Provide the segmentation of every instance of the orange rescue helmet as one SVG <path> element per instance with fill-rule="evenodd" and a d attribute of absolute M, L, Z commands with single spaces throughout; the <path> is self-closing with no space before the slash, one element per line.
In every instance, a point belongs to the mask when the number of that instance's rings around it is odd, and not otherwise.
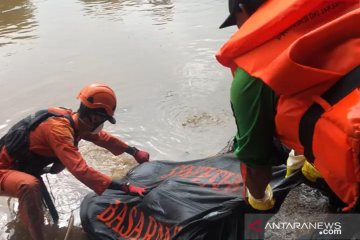
<path fill-rule="evenodd" d="M 87 108 L 94 109 L 101 109 L 105 110 L 106 114 L 107 114 L 108 118 L 107 120 L 113 124 L 117 121 L 113 118 L 114 112 L 116 108 L 116 96 L 114 92 L 110 87 L 105 84 L 101 83 L 93 83 L 83 88 L 80 92 L 77 97 L 77 99 L 80 99 L 81 103 L 87 107 Z"/>

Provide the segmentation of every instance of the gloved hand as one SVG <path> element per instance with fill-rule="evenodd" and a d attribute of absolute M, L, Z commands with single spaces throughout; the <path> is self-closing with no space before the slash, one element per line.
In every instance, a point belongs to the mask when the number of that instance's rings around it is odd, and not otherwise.
<path fill-rule="evenodd" d="M 322 178 L 321 174 L 319 172 L 312 164 L 307 161 L 305 161 L 304 165 L 302 167 L 301 171 L 305 178 L 312 182 L 317 182 L 315 181 L 319 178 Z"/>
<path fill-rule="evenodd" d="M 130 194 L 133 195 L 141 196 L 142 197 L 148 192 L 146 188 L 141 187 L 133 185 L 128 182 L 124 185 L 123 186 L 121 190 Z"/>
<path fill-rule="evenodd" d="M 139 164 L 146 162 L 150 161 L 149 160 L 149 156 L 150 157 L 149 153 L 141 150 L 138 150 L 134 155 L 134 157 Z"/>
<path fill-rule="evenodd" d="M 269 210 L 273 208 L 275 204 L 275 199 L 273 198 L 273 194 L 272 189 L 270 185 L 267 185 L 265 192 L 265 196 L 261 199 L 255 199 L 248 191 L 248 201 L 249 203 L 252 207 L 253 208 L 257 210 L 264 211 Z"/>
<path fill-rule="evenodd" d="M 148 152 L 140 150 L 135 147 L 132 147 L 130 145 L 126 151 L 128 154 L 132 155 L 139 164 L 146 162 L 148 162 L 150 156 Z"/>
<path fill-rule="evenodd" d="M 295 151 L 293 150 L 292 149 L 287 160 L 287 164 L 286 175 L 285 177 L 287 177 L 291 175 L 293 173 L 299 169 L 303 166 L 306 159 L 304 155 L 295 155 Z"/>

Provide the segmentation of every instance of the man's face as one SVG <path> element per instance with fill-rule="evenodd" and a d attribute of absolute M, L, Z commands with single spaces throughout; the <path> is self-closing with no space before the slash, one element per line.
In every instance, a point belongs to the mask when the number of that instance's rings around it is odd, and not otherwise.
<path fill-rule="evenodd" d="M 94 113 L 96 114 L 92 114 L 88 117 L 90 117 L 90 120 L 94 128 L 94 129 L 98 127 L 100 125 L 104 123 L 107 119 L 107 117 L 103 115 L 99 114 Z"/>

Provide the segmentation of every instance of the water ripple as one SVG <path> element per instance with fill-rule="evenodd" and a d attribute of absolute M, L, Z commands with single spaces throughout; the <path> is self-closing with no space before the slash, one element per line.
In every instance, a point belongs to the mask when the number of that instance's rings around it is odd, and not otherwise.
<path fill-rule="evenodd" d="M 20 40 L 38 38 L 34 33 L 35 28 L 39 25 L 35 19 L 33 12 L 35 8 L 30 1 L 26 0 L 13 0 L 11 1 L 0 1 L 0 11 L 1 15 L 0 22 L 0 46 L 16 43 Z"/>
<path fill-rule="evenodd" d="M 171 0 L 110 0 L 79 0 L 84 6 L 83 10 L 86 15 L 103 18 L 114 21 L 121 21 L 126 15 L 135 14 L 136 16 L 136 12 L 149 12 L 154 22 L 153 25 L 162 25 L 172 21 L 173 19 L 173 15 L 172 10 L 174 6 Z"/>

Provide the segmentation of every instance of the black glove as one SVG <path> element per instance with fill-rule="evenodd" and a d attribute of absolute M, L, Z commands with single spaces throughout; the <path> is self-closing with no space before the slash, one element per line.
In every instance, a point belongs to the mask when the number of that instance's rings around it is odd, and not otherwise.
<path fill-rule="evenodd" d="M 135 147 L 129 146 L 125 153 L 127 153 L 133 156 L 139 164 L 146 162 L 148 162 L 150 156 L 148 152 L 141 150 L 140 150 Z"/>

